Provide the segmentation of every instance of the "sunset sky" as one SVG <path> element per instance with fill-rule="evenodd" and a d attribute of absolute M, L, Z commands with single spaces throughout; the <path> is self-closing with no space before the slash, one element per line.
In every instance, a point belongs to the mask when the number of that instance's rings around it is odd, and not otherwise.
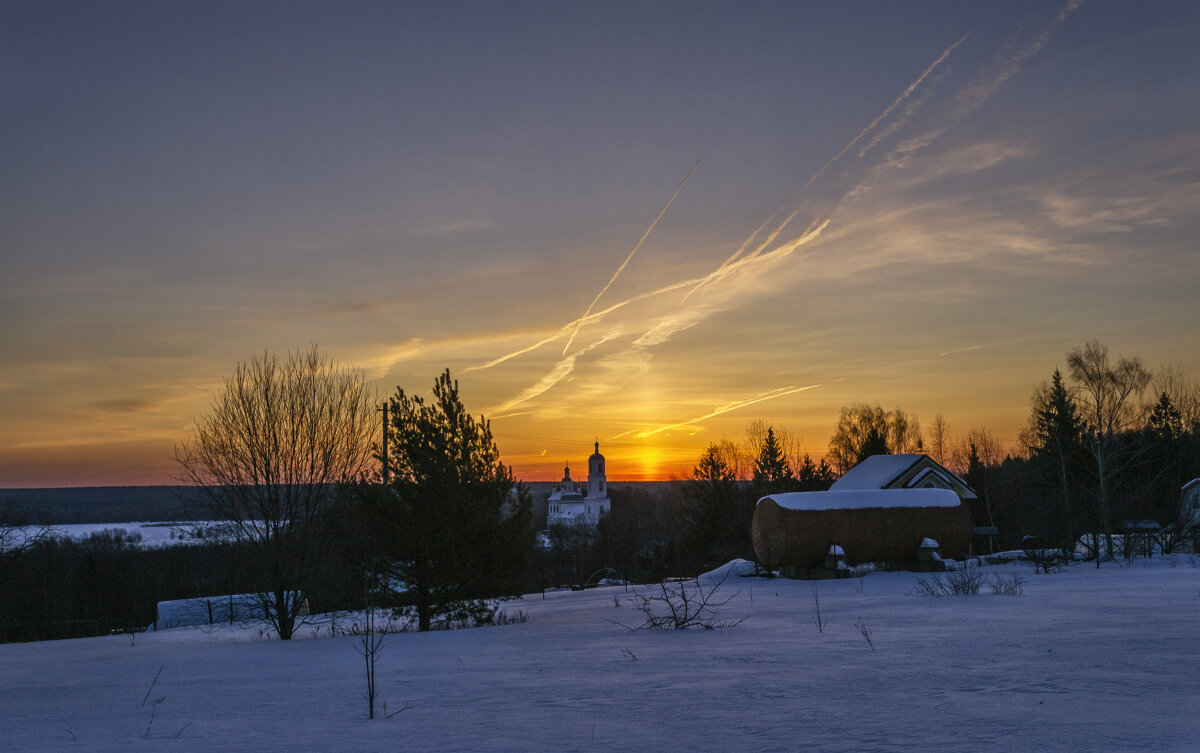
<path fill-rule="evenodd" d="M 843 405 L 863 401 L 915 413 L 926 427 L 941 412 L 954 435 L 985 426 L 1012 449 L 1036 386 L 1088 339 L 1200 379 L 1200 12 L 1197 2 L 848 2 L 596 3 L 0 2 L 0 487 L 175 483 L 173 451 L 237 363 L 265 350 L 282 353 L 314 343 L 338 361 L 364 369 L 381 393 L 425 391 L 449 367 L 470 412 L 489 416 L 504 458 L 526 481 L 558 478 L 565 459 L 580 471 L 598 438 L 613 480 L 686 475 L 708 441 L 740 438 L 755 418 L 786 427 L 819 457 Z M 641 245 L 637 245 L 695 164 L 695 169 Z"/>

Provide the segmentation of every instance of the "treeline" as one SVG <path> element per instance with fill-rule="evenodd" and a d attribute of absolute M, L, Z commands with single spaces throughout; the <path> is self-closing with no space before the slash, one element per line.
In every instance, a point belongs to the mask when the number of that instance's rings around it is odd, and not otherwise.
<path fill-rule="evenodd" d="M 989 502 L 998 527 L 1014 546 L 1025 535 L 1037 537 L 1050 545 L 1070 545 L 1087 534 L 1094 553 L 1113 552 L 1112 536 L 1125 532 L 1130 524 L 1146 522 L 1159 526 L 1158 542 L 1168 550 L 1194 535 L 1182 508 L 1181 487 L 1200 475 L 1200 388 L 1172 366 L 1152 374 L 1138 357 L 1110 357 L 1108 348 L 1094 341 L 1067 353 L 1065 374 L 1057 369 L 1034 391 L 1029 419 L 1016 452 L 1003 453 L 983 435 L 972 446 L 964 470 L 968 481 Z"/>
<path fill-rule="evenodd" d="M 194 520 L 206 514 L 201 497 L 194 488 L 185 486 L 135 486 L 131 487 L 90 487 L 35 489 L 0 489 L 0 520 L 22 520 L 34 525 L 51 524 L 112 523 L 116 522 Z"/>
<path fill-rule="evenodd" d="M 84 540 L 43 538 L 0 554 L 3 576 L 0 580 L 0 641 L 49 640 L 143 630 L 155 621 L 157 602 L 203 595 L 246 592 L 258 585 L 246 546 L 231 543 L 142 549 L 137 537 L 127 537 L 121 529 L 96 533 Z"/>

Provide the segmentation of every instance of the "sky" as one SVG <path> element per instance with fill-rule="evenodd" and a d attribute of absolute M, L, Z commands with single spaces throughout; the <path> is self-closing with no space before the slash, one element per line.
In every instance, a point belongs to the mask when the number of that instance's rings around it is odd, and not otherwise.
<path fill-rule="evenodd" d="M 1200 5 L 1194 2 L 902 2 L 607 3 L 0 2 L 0 488 L 175 483 L 174 451 L 238 363 L 267 351 L 282 354 L 314 344 L 340 363 L 363 370 L 381 395 L 426 392 L 445 368 L 457 379 L 468 411 L 489 418 L 503 457 L 524 480 L 558 479 L 565 461 L 580 470 L 598 440 L 612 480 L 686 476 L 709 441 L 740 440 L 755 419 L 786 429 L 819 458 L 843 406 L 859 402 L 904 409 L 928 427 L 942 413 L 953 437 L 982 426 L 1014 450 L 1035 389 L 1075 347 L 1094 339 L 1155 369 L 1170 364 L 1200 380 Z"/>

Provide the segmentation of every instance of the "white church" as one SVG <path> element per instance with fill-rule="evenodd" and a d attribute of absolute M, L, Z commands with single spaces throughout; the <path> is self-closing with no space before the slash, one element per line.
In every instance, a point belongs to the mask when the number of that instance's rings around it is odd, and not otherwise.
<path fill-rule="evenodd" d="M 602 516 L 609 514 L 612 505 L 608 496 L 605 472 L 605 457 L 599 453 L 598 440 L 595 445 L 595 452 L 588 458 L 588 476 L 586 490 L 571 480 L 569 465 L 564 468 L 564 478 L 555 487 L 548 499 L 547 527 L 558 525 L 595 528 Z"/>

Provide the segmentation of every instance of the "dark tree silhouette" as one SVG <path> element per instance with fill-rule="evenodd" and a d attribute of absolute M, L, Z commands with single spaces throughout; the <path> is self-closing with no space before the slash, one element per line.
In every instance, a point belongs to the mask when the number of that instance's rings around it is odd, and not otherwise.
<path fill-rule="evenodd" d="M 1121 357 L 1114 363 L 1110 361 L 1107 347 L 1094 340 L 1069 352 L 1067 358 L 1068 369 L 1077 389 L 1084 423 L 1084 444 L 1092 460 L 1092 471 L 1095 479 L 1094 518 L 1097 534 L 1102 531 L 1108 540 L 1111 553 L 1113 521 L 1113 487 L 1120 473 L 1141 453 L 1122 441 L 1121 434 L 1134 427 L 1138 412 L 1137 401 L 1152 377 L 1138 357 Z"/>
<path fill-rule="evenodd" d="M 282 640 L 290 639 L 328 550 L 327 522 L 330 509 L 336 504 L 340 486 L 364 476 L 372 460 L 376 400 L 361 371 L 343 367 L 319 353 L 316 346 L 289 354 L 285 361 L 268 352 L 239 365 L 216 398 L 208 414 L 196 421 L 193 436 L 176 446 L 175 457 L 181 468 L 182 479 L 200 489 L 213 515 L 229 523 L 236 539 L 252 545 L 266 586 L 259 596 L 266 616 Z"/>
<path fill-rule="evenodd" d="M 530 496 L 524 488 L 516 486 L 510 469 L 502 463 L 487 420 L 470 417 L 460 400 L 458 386 L 447 370 L 435 381 L 432 401 L 399 390 L 390 401 L 391 491 L 394 496 L 393 576 L 404 583 L 418 617 L 418 630 L 430 630 L 435 616 L 459 608 L 465 601 L 515 593 L 529 569 L 533 548 Z"/>
<path fill-rule="evenodd" d="M 776 435 L 773 427 L 768 427 L 766 435 L 757 451 L 754 463 L 752 480 L 758 489 L 781 492 L 790 491 L 794 484 L 795 479 L 784 450 Z"/>
<path fill-rule="evenodd" d="M 688 501 L 684 509 L 685 534 L 684 545 L 698 569 L 707 569 L 747 554 L 750 544 L 749 529 L 753 506 L 738 480 L 736 468 L 730 465 L 728 449 L 716 444 L 710 444 L 693 469 L 692 478 L 683 484 L 683 492 Z"/>
<path fill-rule="evenodd" d="M 919 423 L 915 416 L 911 417 L 899 408 L 886 412 L 879 405 L 872 406 L 864 402 L 842 408 L 837 425 L 830 440 L 828 457 L 833 468 L 838 474 L 844 474 L 867 457 L 877 454 L 904 453 L 919 451 L 921 447 L 921 433 Z"/>

